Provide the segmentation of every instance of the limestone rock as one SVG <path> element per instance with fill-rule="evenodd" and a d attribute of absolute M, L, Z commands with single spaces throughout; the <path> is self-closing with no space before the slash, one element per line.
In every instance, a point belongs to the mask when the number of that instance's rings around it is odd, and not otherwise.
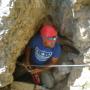
<path fill-rule="evenodd" d="M 28 83 L 23 82 L 19 82 L 15 81 L 11 84 L 10 88 L 11 86 L 11 90 L 50 90 L 48 89 L 47 89 L 41 86 Z"/>
<path fill-rule="evenodd" d="M 26 83 L 20 82 L 13 82 L 11 85 L 11 90 L 34 90 L 34 86 L 35 85 Z"/>
<path fill-rule="evenodd" d="M 13 5 L 12 9 L 10 6 L 10 13 L 7 17 L 6 15 L 5 17 L 6 13 L 5 11 L 3 16 L 0 16 L 0 50 L 0 87 L 3 87 L 13 82 L 13 78 L 12 75 L 15 69 L 16 62 L 17 58 L 20 54 L 25 46 L 33 35 L 37 32 L 40 25 L 43 21 L 42 20 L 46 15 L 50 15 L 53 19 L 52 22 L 55 24 L 60 35 L 65 38 L 68 38 L 69 41 L 71 41 L 69 44 L 70 45 L 74 47 L 78 50 L 80 54 L 79 55 L 72 52 L 66 52 L 62 60 L 63 60 L 64 58 L 65 62 L 60 64 L 73 64 L 72 61 L 76 64 L 90 64 L 90 9 L 90 0 L 52 0 L 52 2 L 49 0 L 38 0 L 40 1 L 34 0 L 15 0 L 17 1 L 11 0 L 10 3 L 12 7 L 12 3 L 13 1 Z M 90 73 L 90 72 L 89 68 L 85 67 L 79 67 L 81 68 L 76 67 L 71 69 L 66 67 L 64 68 L 57 68 L 56 71 L 54 71 L 53 75 L 58 83 L 57 86 L 56 90 L 59 90 L 59 88 L 63 90 L 67 90 L 67 88 L 65 88 L 66 84 L 72 90 L 78 89 L 76 90 L 82 90 L 89 89 L 90 79 L 89 81 L 90 75 L 87 74 Z M 62 86 L 60 81 L 65 78 L 68 73 L 70 73 L 70 75 L 68 79 L 68 85 L 67 83 L 63 83 L 64 87 L 61 87 Z M 19 87 L 15 86 L 17 82 L 13 84 L 10 86 L 14 89 L 13 87 L 17 88 Z M 0 0 L 1 6 L 3 0 Z M 63 44 L 68 44 L 68 43 L 63 42 L 65 43 Z M 79 82 L 82 80 L 82 83 Z M 23 85 L 21 82 L 20 85 Z M 82 88 L 83 86 L 84 84 L 84 88 Z M 0 15 L 2 15 L 1 12 Z M 87 75 L 89 76 L 84 76 Z"/>
<path fill-rule="evenodd" d="M 90 61 L 90 48 L 88 48 L 84 53 L 84 61 L 83 62 L 87 64 L 88 63 L 89 65 Z"/>
<path fill-rule="evenodd" d="M 15 66 L 17 58 L 20 54 L 23 49 L 28 42 L 30 38 L 31 38 L 35 31 L 37 31 L 36 27 L 40 20 L 44 17 L 46 13 L 45 4 L 43 0 L 39 0 L 37 3 L 37 0 L 17 0 L 14 2 L 14 0 L 12 0 L 13 4 L 12 10 L 11 8 L 10 10 L 10 14 L 8 16 L 3 19 L 2 20 L 3 26 L 4 28 L 1 28 L 0 32 L 1 31 L 2 31 L 6 28 L 8 30 L 6 34 L 2 35 L 3 36 L 1 40 L 0 41 L 0 67 L 1 69 L 5 67 L 6 67 L 4 71 L 0 74 L 0 87 L 3 87 L 9 84 L 13 81 L 12 76 L 13 73 L 15 69 Z"/>
<path fill-rule="evenodd" d="M 73 38 L 74 44 L 75 47 L 80 51 L 80 55 L 75 59 L 74 58 L 74 63 L 77 64 L 81 64 L 79 65 L 85 64 L 89 65 L 90 63 L 90 56 L 89 58 L 90 54 L 89 48 L 90 46 L 90 38 L 89 40 L 90 36 L 90 29 L 89 31 L 90 27 L 90 22 L 89 24 L 90 14 L 89 16 L 90 12 L 89 10 L 90 6 L 89 7 L 90 3 L 88 0 L 86 0 L 84 3 L 84 0 L 77 0 L 77 1 L 74 5 L 74 19 L 76 20 L 75 24 L 76 22 L 76 33 L 75 33 Z M 77 90 L 75 89 L 80 90 L 86 90 L 90 89 L 90 88 L 89 88 L 87 83 L 90 81 L 89 77 L 90 77 L 89 73 L 90 73 L 89 67 L 85 66 L 87 67 L 79 67 L 73 68 L 70 74 L 68 81 L 68 86 L 70 86 L 70 90 Z"/>
<path fill-rule="evenodd" d="M 90 21 L 89 17 L 90 19 L 90 13 L 89 9 L 90 7 L 88 6 L 85 7 L 84 5 L 83 8 L 82 8 L 78 11 L 79 12 L 75 11 L 75 17 L 73 18 L 77 19 L 76 26 L 76 32 L 73 38 L 74 44 L 77 49 L 82 53 L 84 53 L 84 50 L 88 48 L 90 45 L 90 38 L 89 40 L 90 36 L 90 29 L 89 31 L 90 27 L 90 24 L 89 19 Z"/>
<path fill-rule="evenodd" d="M 69 87 L 67 85 L 67 78 L 64 79 L 56 84 L 55 85 L 53 89 L 51 90 L 69 90 Z"/>
<path fill-rule="evenodd" d="M 58 67 L 54 69 L 53 74 L 54 78 L 56 83 L 59 82 L 64 79 L 67 75 L 68 74 L 69 74 L 72 68 L 73 67 Z M 71 65 L 74 64 L 68 61 L 66 63 L 65 61 L 60 65 Z"/>

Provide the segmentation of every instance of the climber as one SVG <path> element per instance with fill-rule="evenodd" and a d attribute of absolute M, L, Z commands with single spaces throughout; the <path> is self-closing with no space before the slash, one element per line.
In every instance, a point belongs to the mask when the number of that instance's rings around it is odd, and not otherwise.
<path fill-rule="evenodd" d="M 56 42 L 58 37 L 57 32 L 55 27 L 51 25 L 43 25 L 41 29 L 39 34 L 33 37 L 29 43 L 28 44 L 26 49 L 25 58 L 24 64 L 25 64 L 27 68 L 31 68 L 31 69 L 33 68 L 33 72 L 34 74 L 37 73 L 41 73 L 49 69 L 51 68 L 49 67 L 41 67 L 43 68 L 35 67 L 34 66 L 34 69 L 31 65 L 48 65 L 46 66 L 58 64 L 58 61 L 61 54 L 61 46 Z"/>

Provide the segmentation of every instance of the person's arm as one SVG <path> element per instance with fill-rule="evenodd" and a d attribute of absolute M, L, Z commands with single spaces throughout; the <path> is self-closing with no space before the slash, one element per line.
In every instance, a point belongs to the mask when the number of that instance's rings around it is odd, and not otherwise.
<path fill-rule="evenodd" d="M 25 63 L 27 67 L 31 67 L 30 58 L 31 60 L 30 56 L 31 52 L 31 49 L 35 48 L 36 42 L 36 37 L 33 37 L 29 42 L 26 47 L 25 52 L 25 58 L 24 63 Z"/>
<path fill-rule="evenodd" d="M 50 62 L 45 65 L 45 67 L 38 68 L 37 66 L 37 68 L 33 70 L 33 74 L 38 73 L 51 69 L 52 68 L 47 66 L 54 65 L 58 64 L 58 58 L 56 58 L 52 57 Z"/>
<path fill-rule="evenodd" d="M 30 58 L 31 48 L 30 48 L 27 46 L 25 50 L 25 58 L 24 63 L 26 67 L 31 67 L 30 60 Z"/>
<path fill-rule="evenodd" d="M 48 67 L 48 66 L 53 65 L 57 65 L 59 60 L 58 58 L 52 57 L 50 62 L 45 65 L 47 66 L 41 69 L 46 70 L 53 68 L 52 67 Z"/>

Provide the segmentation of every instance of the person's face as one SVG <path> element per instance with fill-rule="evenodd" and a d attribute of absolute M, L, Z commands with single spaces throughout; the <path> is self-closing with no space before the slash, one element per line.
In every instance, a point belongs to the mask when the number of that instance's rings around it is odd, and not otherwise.
<path fill-rule="evenodd" d="M 50 39 L 47 38 L 43 38 L 43 42 L 45 46 L 49 48 L 53 48 L 55 46 L 56 42 L 56 38 L 48 38 Z M 53 41 L 53 39 L 54 39 L 54 40 Z"/>

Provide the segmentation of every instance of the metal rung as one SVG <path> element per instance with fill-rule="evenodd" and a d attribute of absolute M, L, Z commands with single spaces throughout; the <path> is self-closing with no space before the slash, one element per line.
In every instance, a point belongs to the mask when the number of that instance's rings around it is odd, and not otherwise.
<path fill-rule="evenodd" d="M 44 65 L 32 65 L 30 66 L 42 67 L 90 67 L 90 64 L 82 64 L 80 65 L 48 65 L 50 66 Z"/>

